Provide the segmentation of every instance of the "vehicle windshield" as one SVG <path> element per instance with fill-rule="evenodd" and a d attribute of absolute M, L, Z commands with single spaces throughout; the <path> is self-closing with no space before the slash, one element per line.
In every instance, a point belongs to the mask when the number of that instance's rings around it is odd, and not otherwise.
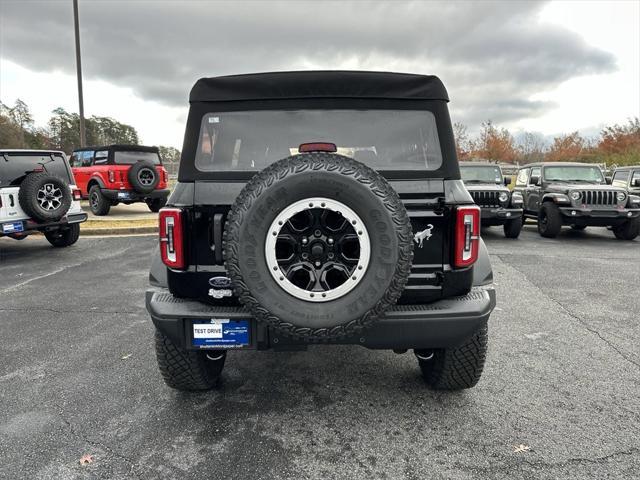
<path fill-rule="evenodd" d="M 0 154 L 0 187 L 15 186 L 19 185 L 27 174 L 31 173 L 35 170 L 44 168 L 49 173 L 59 177 L 68 182 L 72 181 L 65 159 L 61 154 L 39 153 L 35 153 L 31 154 L 22 152 L 16 153 L 7 152 Z"/>
<path fill-rule="evenodd" d="M 549 182 L 555 181 L 571 183 L 572 182 L 580 182 L 601 184 L 605 183 L 605 179 L 600 168 L 596 166 L 548 166 L 544 168 L 544 179 Z"/>
<path fill-rule="evenodd" d="M 500 167 L 496 166 L 469 166 L 465 165 L 460 167 L 462 179 L 465 183 L 502 183 L 502 173 Z"/>
<path fill-rule="evenodd" d="M 123 164 L 128 165 L 137 163 L 139 161 L 149 161 L 156 165 L 161 165 L 159 154 L 155 152 L 135 151 L 114 151 L 114 164 Z"/>
<path fill-rule="evenodd" d="M 254 111 L 207 114 L 203 117 L 195 163 L 200 171 L 258 171 L 278 160 L 298 153 L 300 144 L 322 142 L 336 144 L 338 153 L 358 160 L 377 170 L 436 170 L 442 165 L 442 158 L 434 115 L 429 111 L 390 110 L 297 110 L 293 111 Z"/>

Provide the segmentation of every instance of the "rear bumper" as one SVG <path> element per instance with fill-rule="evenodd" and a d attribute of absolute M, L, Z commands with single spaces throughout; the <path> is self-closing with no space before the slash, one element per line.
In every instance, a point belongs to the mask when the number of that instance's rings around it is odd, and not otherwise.
<path fill-rule="evenodd" d="M 523 216 L 523 209 L 519 208 L 486 207 L 481 207 L 481 222 L 485 224 L 501 224 L 505 222 Z"/>
<path fill-rule="evenodd" d="M 397 305 L 392 307 L 372 326 L 355 336 L 324 343 L 360 345 L 371 349 L 419 349 L 451 347 L 460 344 L 486 323 L 496 304 L 495 293 L 493 287 L 474 287 L 467 295 L 445 299 L 427 305 Z M 256 321 L 245 307 L 213 306 L 197 301 L 174 297 L 166 288 L 153 288 L 146 291 L 146 307 L 155 326 L 176 343 L 186 349 L 198 349 L 192 346 L 191 321 L 196 320 L 225 319 L 236 320 L 250 320 L 251 330 L 251 344 L 245 348 L 256 349 L 282 348 L 309 345 L 308 341 L 296 340 L 279 335 L 276 331 Z"/>
<path fill-rule="evenodd" d="M 105 189 L 101 189 L 101 193 L 108 199 L 112 201 L 120 201 L 125 202 L 142 201 L 148 199 L 155 199 L 162 198 L 166 199 L 170 195 L 170 190 L 168 189 L 155 190 L 149 193 L 140 193 L 133 190 Z"/>
<path fill-rule="evenodd" d="M 39 223 L 31 219 L 18 220 L 14 220 L 5 223 L 22 223 L 22 231 L 11 232 L 12 235 L 19 234 L 27 234 L 37 232 L 52 231 L 69 225 L 86 221 L 88 217 L 86 213 L 82 212 L 83 213 L 70 213 L 58 221 L 55 222 Z M 3 233 L 4 228 L 0 227 L 0 236 L 8 236 L 9 233 Z"/>
<path fill-rule="evenodd" d="M 634 219 L 640 217 L 640 209 L 601 209 L 583 208 L 561 207 L 559 209 L 563 217 L 563 224 L 574 224 L 590 226 L 603 226 L 618 225 L 630 219 Z"/>

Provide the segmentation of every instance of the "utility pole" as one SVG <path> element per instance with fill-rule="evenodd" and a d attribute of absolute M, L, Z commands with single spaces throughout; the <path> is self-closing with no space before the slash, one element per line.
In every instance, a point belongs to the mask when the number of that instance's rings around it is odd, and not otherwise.
<path fill-rule="evenodd" d="M 85 129 L 84 106 L 83 97 L 82 74 L 80 43 L 79 28 L 78 5 L 78 0 L 73 0 L 74 20 L 75 42 L 76 65 L 77 69 L 77 81 L 78 89 L 79 107 L 80 129 L 80 147 L 86 147 L 86 133 Z"/>

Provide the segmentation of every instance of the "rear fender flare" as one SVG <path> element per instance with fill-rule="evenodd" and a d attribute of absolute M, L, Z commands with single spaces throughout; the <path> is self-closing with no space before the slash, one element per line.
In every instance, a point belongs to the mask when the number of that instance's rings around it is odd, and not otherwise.
<path fill-rule="evenodd" d="M 488 250 L 484 242 L 481 237 L 479 247 L 478 259 L 474 265 L 473 274 L 473 286 L 479 286 L 488 285 L 493 282 L 493 273 Z"/>

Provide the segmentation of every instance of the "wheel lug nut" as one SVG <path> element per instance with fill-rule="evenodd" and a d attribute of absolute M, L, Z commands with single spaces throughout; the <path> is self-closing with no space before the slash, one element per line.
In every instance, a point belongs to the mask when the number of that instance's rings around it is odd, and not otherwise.
<path fill-rule="evenodd" d="M 322 234 L 322 232 L 318 229 L 316 230 L 315 230 L 314 234 L 316 237 L 320 237 Z"/>
<path fill-rule="evenodd" d="M 334 241 L 334 239 L 333 238 L 329 238 L 328 240 L 328 244 L 331 245 L 333 245 Z"/>
<path fill-rule="evenodd" d="M 320 261 L 316 261 L 315 264 L 316 267 L 320 267 L 321 266 L 321 262 Z"/>
<path fill-rule="evenodd" d="M 302 244 L 305 245 L 309 242 L 308 241 L 307 237 L 303 237 L 302 240 Z"/>
<path fill-rule="evenodd" d="M 302 258 L 305 260 L 308 259 L 308 255 L 306 252 L 302 254 Z"/>
<path fill-rule="evenodd" d="M 328 253 L 328 257 L 329 259 L 333 259 L 334 258 L 334 254 L 332 253 Z"/>

